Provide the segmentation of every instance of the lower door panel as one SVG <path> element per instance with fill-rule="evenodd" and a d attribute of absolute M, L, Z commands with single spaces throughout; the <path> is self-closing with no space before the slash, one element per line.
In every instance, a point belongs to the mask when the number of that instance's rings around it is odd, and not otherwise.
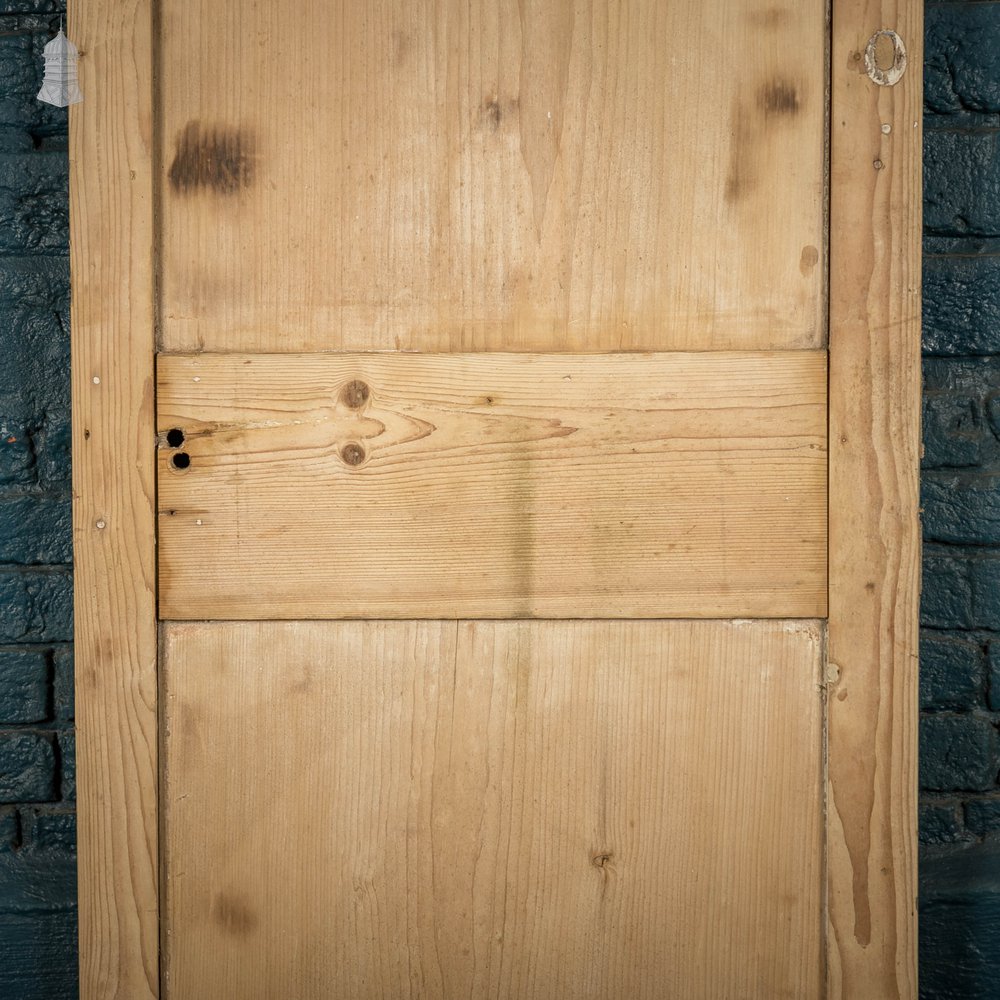
<path fill-rule="evenodd" d="M 807 998 L 821 994 L 823 702 L 819 693 L 824 624 L 814 620 L 678 621 L 420 621 L 163 623 L 165 994 L 174 1000 L 368 998 Z"/>

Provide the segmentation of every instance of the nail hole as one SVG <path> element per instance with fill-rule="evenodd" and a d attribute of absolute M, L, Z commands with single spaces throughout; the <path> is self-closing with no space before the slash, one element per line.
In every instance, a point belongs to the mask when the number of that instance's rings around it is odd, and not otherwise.
<path fill-rule="evenodd" d="M 166 432 L 166 441 L 169 446 L 175 448 L 180 447 L 184 442 L 185 436 L 182 430 L 178 428 L 172 428 Z"/>
<path fill-rule="evenodd" d="M 348 443 L 342 449 L 340 454 L 343 461 L 350 466 L 356 466 L 361 464 L 365 458 L 365 452 L 362 446 L 356 443 Z"/>
<path fill-rule="evenodd" d="M 182 470 L 187 469 L 190 465 L 190 457 L 188 453 L 184 452 L 178 452 L 172 456 L 172 465 L 177 469 Z"/>

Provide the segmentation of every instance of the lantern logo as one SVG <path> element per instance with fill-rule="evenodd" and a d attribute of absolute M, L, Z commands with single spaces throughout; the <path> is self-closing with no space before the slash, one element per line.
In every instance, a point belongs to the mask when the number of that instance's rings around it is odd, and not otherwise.
<path fill-rule="evenodd" d="M 77 79 L 77 69 L 78 51 L 75 45 L 68 39 L 60 28 L 58 34 L 45 45 L 43 52 L 45 66 L 43 82 L 37 97 L 40 101 L 61 107 L 81 102 L 83 98 Z"/>

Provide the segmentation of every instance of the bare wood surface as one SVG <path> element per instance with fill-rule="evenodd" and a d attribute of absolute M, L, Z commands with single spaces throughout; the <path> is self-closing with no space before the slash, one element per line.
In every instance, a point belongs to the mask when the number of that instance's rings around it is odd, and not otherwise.
<path fill-rule="evenodd" d="M 153 300 L 151 12 L 149 4 L 91 0 L 71 5 L 68 32 L 81 50 L 80 75 L 86 100 L 72 109 L 70 120 L 74 546 L 80 953 L 81 1000 L 141 1000 L 158 996 L 157 724 L 154 511 Z"/>
<path fill-rule="evenodd" d="M 828 875 L 829 903 L 829 997 L 914 998 L 917 994 L 916 950 L 917 646 L 920 541 L 918 514 L 921 180 L 922 4 L 916 0 L 879 3 L 833 0 L 832 95 L 830 373 L 830 523 Z M 895 30 L 905 45 L 908 67 L 895 85 L 878 86 L 871 77 L 896 77 L 891 40 L 881 29 Z"/>
<path fill-rule="evenodd" d="M 576 0 L 415 3 L 405 0 L 350 3 L 304 0 L 294 5 L 165 0 L 162 7 L 162 346 L 169 351 L 282 351 L 401 349 L 445 351 L 816 348 L 825 345 L 823 158 L 825 134 L 824 0 L 766 5 L 754 0 Z"/>
<path fill-rule="evenodd" d="M 165 618 L 467 617 L 799 617 L 825 614 L 826 556 L 825 352 L 796 351 L 770 354 L 546 355 L 216 355 L 160 356 L 157 418 L 162 439 L 171 429 L 185 435 L 183 445 L 161 449 L 159 464 L 161 612 Z M 191 461 L 183 471 L 174 466 L 181 452 Z"/>
<path fill-rule="evenodd" d="M 682 622 L 449 622 L 197 623 L 165 625 L 166 995 L 177 1000 L 464 997 L 795 998 L 817 998 L 821 988 L 822 702 L 820 688 L 822 626 L 815 622 Z"/>

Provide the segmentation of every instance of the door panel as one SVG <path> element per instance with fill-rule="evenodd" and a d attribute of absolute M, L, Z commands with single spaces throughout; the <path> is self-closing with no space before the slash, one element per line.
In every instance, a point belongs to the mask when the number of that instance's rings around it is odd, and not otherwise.
<path fill-rule="evenodd" d="M 171 351 L 421 350 L 426 351 L 569 351 L 816 348 L 826 345 L 824 192 L 826 4 L 823 0 L 765 3 L 755 0 L 563 0 L 330 3 L 326 0 L 274 3 L 163 0 L 159 5 L 160 179 L 160 346 Z"/>
<path fill-rule="evenodd" d="M 811 998 L 820 996 L 822 782 L 821 623 L 813 622 L 285 622 L 168 624 L 163 630 L 166 995 L 181 1000 L 392 997 Z"/>
<path fill-rule="evenodd" d="M 800 617 L 826 614 L 826 352 L 752 354 L 490 355 L 163 355 L 158 366 L 158 422 L 165 446 L 159 460 L 160 609 L 166 618 L 481 617 Z"/>

